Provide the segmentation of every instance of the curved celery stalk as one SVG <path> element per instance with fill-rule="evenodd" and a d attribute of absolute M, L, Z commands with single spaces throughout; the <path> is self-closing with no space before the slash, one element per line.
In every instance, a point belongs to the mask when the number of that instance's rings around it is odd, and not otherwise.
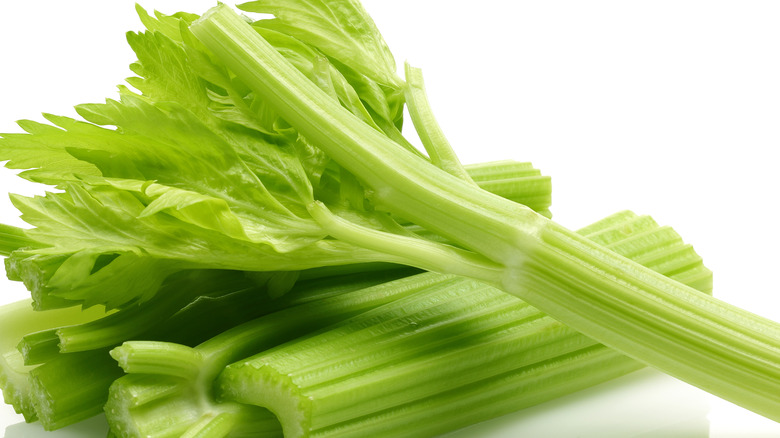
<path fill-rule="evenodd" d="M 409 114 L 421 140 L 433 164 L 456 177 L 469 182 L 473 182 L 449 143 L 441 128 L 436 120 L 430 107 L 424 85 L 422 71 L 406 63 L 405 68 L 406 87 L 405 94 Z"/>
<path fill-rule="evenodd" d="M 217 6 L 190 26 L 193 34 L 302 135 L 359 178 L 372 190 L 374 205 L 427 228 L 504 266 L 492 279 L 506 291 L 516 295 L 581 332 L 680 379 L 775 420 L 780 420 L 780 325 L 694 291 L 680 283 L 654 273 L 583 238 L 524 207 L 485 192 L 453 176 L 405 150 L 340 107 L 287 62 L 242 19 L 226 6 Z M 366 244 L 372 242 L 356 234 L 353 240 Z"/>
<path fill-rule="evenodd" d="M 445 136 L 434 115 L 429 103 L 421 70 L 406 63 L 405 68 L 406 85 L 405 94 L 408 111 L 419 137 L 430 157 L 431 163 L 460 179 L 477 185 L 485 190 L 527 206 L 545 216 L 550 218 L 550 213 L 546 210 L 550 203 L 550 177 L 544 177 L 528 163 L 521 163 L 506 161 L 463 166 Z"/>

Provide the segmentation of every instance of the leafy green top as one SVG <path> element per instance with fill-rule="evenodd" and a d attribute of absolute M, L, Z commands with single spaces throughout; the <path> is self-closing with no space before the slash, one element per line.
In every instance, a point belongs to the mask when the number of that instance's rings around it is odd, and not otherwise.
<path fill-rule="evenodd" d="M 361 182 L 293 129 L 273 108 L 224 66 L 188 29 L 197 14 L 152 15 L 136 7 L 147 32 L 126 35 L 138 59 L 130 67 L 137 76 L 127 79 L 130 87 L 120 86 L 118 99 L 75 107 L 84 121 L 46 114 L 50 125 L 29 121 L 18 122 L 26 134 L 4 134 L 0 140 L 0 159 L 6 159 L 10 168 L 23 169 L 22 178 L 55 186 L 61 191 L 31 198 L 12 196 L 25 221 L 36 227 L 26 233 L 37 244 L 14 251 L 6 261 L 10 278 L 24 280 L 40 308 L 103 304 L 111 309 L 150 298 L 171 273 L 186 269 L 233 269 L 251 271 L 297 270 L 320 266 L 373 261 L 409 262 L 398 251 L 378 252 L 328 237 L 333 231 L 323 228 L 322 218 L 336 213 L 355 225 L 358 233 L 369 230 L 377 236 L 405 236 L 391 245 L 421 244 L 432 251 L 457 257 L 463 251 L 424 241 L 373 207 Z M 374 24 L 357 1 L 330 2 L 252 2 L 241 6 L 248 11 L 273 13 L 277 18 L 254 21 L 254 27 L 281 55 L 334 100 L 372 128 L 411 149 L 400 133 L 405 85 L 395 74 L 395 62 Z M 315 201 L 323 207 L 317 220 L 311 213 Z"/>

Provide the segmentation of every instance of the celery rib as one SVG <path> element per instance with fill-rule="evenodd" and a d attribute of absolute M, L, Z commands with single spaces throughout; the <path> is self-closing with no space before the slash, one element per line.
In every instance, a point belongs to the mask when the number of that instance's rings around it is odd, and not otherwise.
<path fill-rule="evenodd" d="M 469 174 L 464 168 L 445 136 L 443 131 L 436 120 L 429 103 L 425 89 L 422 71 L 406 62 L 405 67 L 405 77 L 406 81 L 405 94 L 407 106 L 411 119 L 420 138 L 433 164 L 456 177 L 468 182 L 474 183 Z"/>
<path fill-rule="evenodd" d="M 642 368 L 640 364 L 600 344 L 565 355 L 464 386 L 377 413 L 312 432 L 311 437 L 326 437 L 357 438 L 375 434 L 379 436 L 434 436 L 542 403 L 624 375 Z"/>
<path fill-rule="evenodd" d="M 31 373 L 39 368 L 25 365 L 22 353 L 17 350 L 17 344 L 27 333 L 45 331 L 53 327 L 88 322 L 103 316 L 103 310 L 99 308 L 88 309 L 84 311 L 79 308 L 70 308 L 47 311 L 34 311 L 31 300 L 23 300 L 0 307 L 0 333 L 4 334 L 0 340 L 0 386 L 2 390 L 5 402 L 12 405 L 17 413 L 22 413 L 27 421 L 33 421 L 39 418 L 39 414 L 35 410 Z"/>
<path fill-rule="evenodd" d="M 570 233 L 551 230 L 541 237 L 551 248 L 543 255 L 537 252 L 534 260 L 528 260 L 524 276 L 517 276 L 515 285 L 527 291 L 534 303 L 542 309 L 554 308 L 563 321 L 582 332 L 599 338 L 603 343 L 649 363 L 667 373 L 775 420 L 780 419 L 780 331 L 776 323 L 737 309 L 707 295 L 691 294 L 687 290 L 644 271 L 637 271 L 635 266 L 607 253 L 582 239 L 572 239 Z M 605 332 L 595 333 L 591 323 L 596 319 Z M 626 278 L 629 272 L 634 278 Z"/>
<path fill-rule="evenodd" d="M 521 177 L 531 177 L 540 176 L 541 172 L 533 167 L 532 163 L 509 160 L 499 160 L 486 162 L 465 164 L 464 167 L 473 181 L 478 183 L 493 180 L 498 180 Z"/>
<path fill-rule="evenodd" d="M 122 376 L 122 371 L 110 357 L 107 350 L 95 350 L 93 351 L 65 354 L 61 354 L 30 371 L 31 393 L 33 404 L 39 420 L 46 430 L 55 430 L 65 426 L 91 417 L 100 413 L 107 396 L 106 390 L 112 381 Z"/>

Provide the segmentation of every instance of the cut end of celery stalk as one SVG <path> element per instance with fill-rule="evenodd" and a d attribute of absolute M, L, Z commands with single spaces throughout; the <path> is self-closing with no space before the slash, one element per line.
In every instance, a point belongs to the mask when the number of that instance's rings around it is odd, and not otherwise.
<path fill-rule="evenodd" d="M 111 419 L 111 429 L 117 437 L 158 436 L 173 436 L 180 435 L 186 428 L 176 427 L 179 423 L 172 415 L 157 415 L 158 420 L 154 421 L 144 414 L 143 409 L 135 409 L 139 406 L 163 400 L 172 394 L 179 393 L 183 383 L 176 378 L 144 375 L 131 375 L 120 378 L 111 385 L 107 402 L 103 407 L 107 417 Z M 154 429 L 141 430 L 138 426 L 139 419 L 146 420 L 140 422 L 147 426 L 154 425 Z M 187 410 L 171 409 L 172 412 L 179 412 Z M 184 422 L 189 423 L 189 417 Z"/>
<path fill-rule="evenodd" d="M 45 430 L 55 430 L 99 414 L 106 400 L 110 384 L 122 374 L 121 369 L 111 359 L 105 350 L 93 351 L 59 355 L 55 358 L 30 370 L 30 396 L 40 421 Z"/>
<path fill-rule="evenodd" d="M 187 379 L 194 379 L 199 373 L 200 368 L 203 363 L 203 358 L 196 349 L 174 343 L 155 341 L 128 341 L 110 351 L 111 356 L 126 373 L 140 373 L 166 375 Z"/>
<path fill-rule="evenodd" d="M 285 374 L 268 365 L 258 366 L 256 361 L 229 367 L 221 375 L 220 382 L 224 383 L 220 388 L 221 392 L 225 398 L 241 403 L 246 403 L 266 408 L 273 413 L 281 424 L 285 438 L 302 438 L 310 436 L 311 428 L 311 400 L 303 395 L 299 387 Z M 231 384 L 231 382 L 242 382 L 242 384 Z"/>
<path fill-rule="evenodd" d="M 15 411 L 23 415 L 28 422 L 39 420 L 49 428 L 56 428 L 55 424 L 63 424 L 58 420 L 54 420 L 57 410 L 50 402 L 49 394 L 61 387 L 55 375 L 53 387 L 43 388 L 33 383 L 46 373 L 57 374 L 51 367 L 29 366 L 29 362 L 43 362 L 57 355 L 57 342 L 43 342 L 49 347 L 42 349 L 48 352 L 39 356 L 40 351 L 35 351 L 36 360 L 29 361 L 21 351 L 17 350 L 17 344 L 23 336 L 29 333 L 47 333 L 58 326 L 85 323 L 96 319 L 103 315 L 103 309 L 97 308 L 85 310 L 75 307 L 45 311 L 35 311 L 30 300 L 26 299 L 0 307 L 0 332 L 3 336 L 0 340 L 0 386 L 6 403 L 13 406 Z M 41 408 L 43 415 L 35 410 Z M 67 402 L 58 406 L 67 407 Z M 69 390 L 62 393 L 69 396 Z M 67 376 L 68 380 L 73 380 L 72 376 Z"/>
<path fill-rule="evenodd" d="M 108 400 L 104 407 L 105 414 L 110 420 L 111 429 L 117 437 L 125 438 L 136 437 L 161 437 L 188 436 L 206 438 L 227 436 L 234 426 L 237 415 L 231 408 L 233 404 L 225 404 L 218 406 L 211 404 L 203 394 L 198 393 L 193 382 L 175 377 L 146 374 L 130 374 L 119 379 L 110 387 Z"/>
<path fill-rule="evenodd" d="M 22 353 L 26 365 L 31 365 L 43 363 L 47 360 L 55 356 L 59 353 L 59 337 L 57 336 L 56 329 L 50 329 L 29 334 L 24 336 L 16 348 Z"/>
<path fill-rule="evenodd" d="M 22 414 L 27 422 L 32 422 L 38 419 L 30 394 L 30 390 L 29 371 L 31 367 L 25 366 L 22 355 L 18 351 L 12 350 L 0 356 L 0 385 L 5 403 L 11 405 L 16 413 Z"/>
<path fill-rule="evenodd" d="M 200 375 L 195 375 L 185 378 L 168 374 L 128 374 L 114 381 L 109 390 L 108 400 L 104 406 L 104 412 L 111 428 L 118 437 L 180 437 L 219 438 L 227 436 L 278 437 L 280 433 L 279 421 L 269 411 L 255 406 L 241 405 L 231 402 L 218 402 L 213 398 L 211 380 Z"/>

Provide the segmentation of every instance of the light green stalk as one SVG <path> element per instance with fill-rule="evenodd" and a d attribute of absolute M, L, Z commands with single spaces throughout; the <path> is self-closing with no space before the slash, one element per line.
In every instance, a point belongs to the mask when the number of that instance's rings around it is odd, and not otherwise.
<path fill-rule="evenodd" d="M 446 138 L 433 113 L 425 89 L 422 71 L 418 68 L 412 67 L 408 62 L 405 66 L 406 89 L 405 94 L 407 106 L 410 116 L 422 143 L 428 154 L 432 164 L 461 179 L 468 182 L 473 182 Z"/>

